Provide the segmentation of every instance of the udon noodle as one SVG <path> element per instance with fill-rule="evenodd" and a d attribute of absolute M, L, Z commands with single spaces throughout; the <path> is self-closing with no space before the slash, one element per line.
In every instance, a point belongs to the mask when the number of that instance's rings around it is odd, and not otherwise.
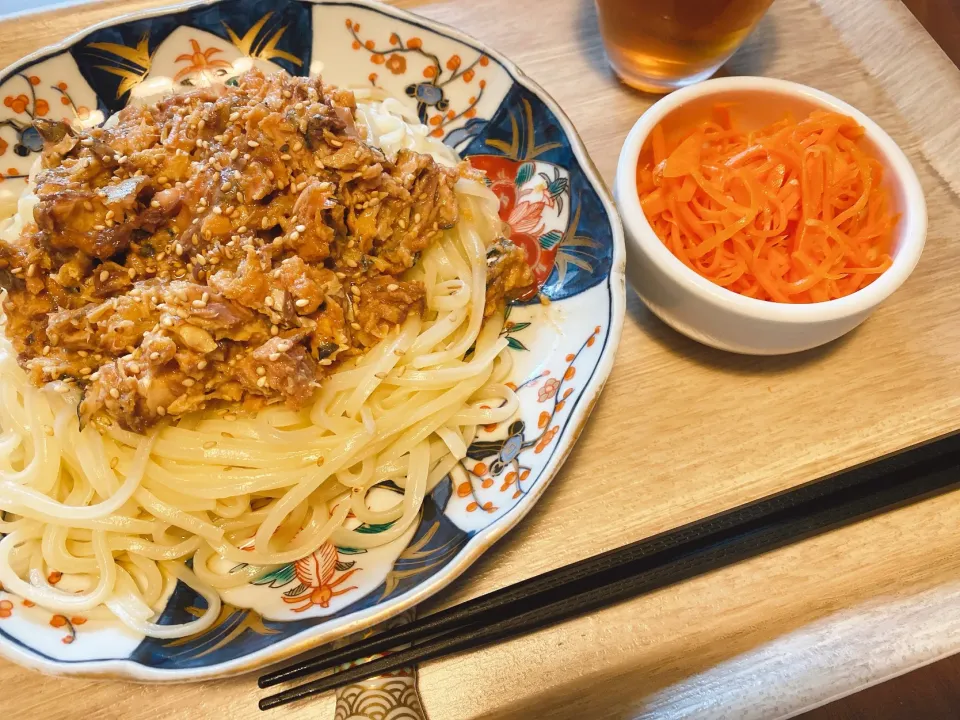
<path fill-rule="evenodd" d="M 198 413 L 140 436 L 116 425 L 78 427 L 76 390 L 52 383 L 39 390 L 29 382 L 6 338 L 0 339 L 0 567 L 2 587 L 55 612 L 118 619 L 132 630 L 156 638 L 175 638 L 202 631 L 214 622 L 222 606 L 218 591 L 242 585 L 271 569 L 307 556 L 326 542 L 363 549 L 397 539 L 417 521 L 424 496 L 462 460 L 478 426 L 505 420 L 516 412 L 519 402 L 505 382 L 510 366 L 500 315 L 483 322 L 486 270 L 485 248 L 498 234 L 497 200 L 480 182 L 462 179 L 456 185 L 462 217 L 408 274 L 426 285 L 426 310 L 423 317 L 413 315 L 368 353 L 324 379 L 312 405 L 299 412 L 273 405 L 251 417 L 224 411 Z M 460 158 L 436 139 L 398 101 L 359 92 L 358 125 L 366 128 L 369 143 L 392 155 L 403 147 L 429 153 L 439 162 L 453 166 Z M 154 621 L 174 581 L 184 582 L 207 600 L 202 616 L 180 625 L 161 625 Z M 369 491 L 388 480 L 402 490 L 392 508 L 372 510 L 368 501 Z M 17 232 L 32 208 L 29 190 L 5 232 Z M 348 515 L 363 523 L 391 524 L 383 533 L 371 534 L 349 530 Z M 217 557 L 235 565 L 229 573 L 215 569 Z M 55 586 L 47 578 L 54 571 L 63 575 Z"/>

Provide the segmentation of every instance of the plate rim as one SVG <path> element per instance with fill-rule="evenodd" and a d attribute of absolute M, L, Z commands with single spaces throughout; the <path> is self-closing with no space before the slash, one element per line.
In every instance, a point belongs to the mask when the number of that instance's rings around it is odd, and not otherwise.
<path fill-rule="evenodd" d="M 535 94 L 553 114 L 570 142 L 571 150 L 601 202 L 611 226 L 612 255 L 607 287 L 610 298 L 610 326 L 593 373 L 571 414 L 561 448 L 550 458 L 533 490 L 506 515 L 474 534 L 446 567 L 394 600 L 350 613 L 335 629 L 324 629 L 323 623 L 242 657 L 208 666 L 172 669 L 150 667 L 128 658 L 78 660 L 71 662 L 50 660 L 23 649 L 18 644 L 0 639 L 0 657 L 47 674 L 85 678 L 146 681 L 154 683 L 196 682 L 210 679 L 232 677 L 268 667 L 342 637 L 358 632 L 398 615 L 437 594 L 465 572 L 511 530 L 531 511 L 566 461 L 581 434 L 610 375 L 621 338 L 626 308 L 625 264 L 626 258 L 623 225 L 612 195 L 592 159 L 576 127 L 554 98 L 510 59 L 478 39 L 447 24 L 377 0 L 297 0 L 311 5 L 354 6 L 410 22 L 479 50 L 501 64 L 513 81 Z M 221 3 L 229 0 L 191 0 L 184 2 L 130 12 L 83 28 L 55 44 L 44 46 L 0 70 L 0 79 L 20 68 L 63 53 L 96 31 L 134 21 L 148 19 Z M 20 15 L 0 21 L 1 27 Z"/>

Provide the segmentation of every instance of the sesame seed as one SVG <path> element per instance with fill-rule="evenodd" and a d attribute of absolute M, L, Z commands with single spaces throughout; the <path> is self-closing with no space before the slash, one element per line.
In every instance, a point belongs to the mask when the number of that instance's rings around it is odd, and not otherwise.
<path fill-rule="evenodd" d="M 286 352 L 290 349 L 291 345 L 288 341 L 284 341 L 277 344 L 277 350 L 282 353 Z"/>
<path fill-rule="evenodd" d="M 33 277 L 36 271 L 36 265 L 35 263 L 31 263 L 28 267 L 26 272 L 26 276 L 29 277 Z"/>
<path fill-rule="evenodd" d="M 205 257 L 201 255 L 197 255 L 194 259 L 196 263 L 200 265 L 201 266 L 205 266 L 207 262 Z"/>
<path fill-rule="evenodd" d="M 127 272 L 128 276 L 131 280 L 135 278 L 136 274 L 136 270 L 133 268 L 129 268 Z"/>
<path fill-rule="evenodd" d="M 158 208 L 160 207 L 160 203 L 156 200 L 152 200 L 150 203 L 150 207 L 153 208 Z"/>
<path fill-rule="evenodd" d="M 232 122 L 237 120 L 241 114 L 237 111 L 233 111 L 228 118 L 228 121 Z"/>
<path fill-rule="evenodd" d="M 354 285 L 350 287 L 350 289 L 351 293 L 359 297 L 361 293 L 360 288 L 355 285 Z"/>
<path fill-rule="evenodd" d="M 361 327 L 358 322 L 353 322 L 350 324 L 352 328 L 356 330 L 360 330 L 362 328 Z"/>
<path fill-rule="evenodd" d="M 259 147 L 260 143 L 256 141 L 250 139 L 247 143 L 248 147 L 252 148 L 256 148 Z"/>
<path fill-rule="evenodd" d="M 202 308 L 206 307 L 207 303 L 201 300 L 193 300 L 192 302 L 192 306 L 196 308 Z"/>
<path fill-rule="evenodd" d="M 222 207 L 218 206 L 215 206 L 213 210 L 214 214 L 218 215 L 222 215 L 223 211 Z"/>
<path fill-rule="evenodd" d="M 111 388 L 109 392 L 110 396 L 115 399 L 119 399 L 120 395 L 119 391 L 115 388 Z"/>
<path fill-rule="evenodd" d="M 267 378 L 265 377 L 260 377 L 257 381 L 257 383 L 256 383 L 258 387 L 262 388 L 266 386 Z"/>
<path fill-rule="evenodd" d="M 130 362 L 127 366 L 127 371 L 133 374 L 140 374 L 141 369 L 138 363 L 134 362 Z"/>
<path fill-rule="evenodd" d="M 106 282 L 109 278 L 110 275 L 108 270 L 104 270 L 100 272 L 99 277 L 100 282 Z"/>
<path fill-rule="evenodd" d="M 294 230 L 294 231 L 290 233 L 290 239 L 295 241 L 299 239 L 300 238 L 300 234 L 298 231 Z"/>
<path fill-rule="evenodd" d="M 119 463 L 119 457 L 116 457 L 116 456 L 111 459 L 110 464 L 110 468 L 115 470 Z"/>
<path fill-rule="evenodd" d="M 110 220 L 114 218 L 115 216 L 115 212 L 114 210 L 110 210 L 106 213 L 105 218 L 106 220 Z M 89 203 L 84 203 L 87 204 Z"/>
<path fill-rule="evenodd" d="M 191 378 L 185 378 L 182 382 L 182 384 L 186 387 L 190 387 L 194 386 L 196 381 Z"/>
<path fill-rule="evenodd" d="M 238 228 L 237 229 L 237 233 L 241 234 L 246 233 L 248 229 L 247 226 L 243 225 Z"/>
<path fill-rule="evenodd" d="M 80 370 L 80 374 L 84 376 L 90 375 L 92 371 L 91 368 L 85 367 Z"/>
<path fill-rule="evenodd" d="M 216 442 L 214 441 L 208 441 L 203 444 L 203 449 L 207 450 L 211 449 L 216 446 Z"/>
<path fill-rule="evenodd" d="M 42 350 L 42 354 L 44 355 L 48 355 L 50 351 L 50 347 L 49 345 L 45 345 Z"/>
<path fill-rule="evenodd" d="M 158 415 L 162 417 L 166 415 L 166 409 L 165 407 L 161 405 L 162 406 L 157 406 L 156 411 Z"/>
<path fill-rule="evenodd" d="M 279 331 L 279 329 L 277 325 L 272 325 L 270 330 L 271 336 L 277 336 Z"/>
<path fill-rule="evenodd" d="M 229 181 L 225 181 L 220 187 L 221 191 L 225 192 L 229 190 L 231 186 L 231 184 Z"/>
<path fill-rule="evenodd" d="M 257 375 L 262 377 L 266 375 L 266 371 L 265 367 L 261 366 L 257 366 L 256 371 Z"/>
<path fill-rule="evenodd" d="M 294 152 L 298 152 L 303 149 L 303 145 L 301 142 L 297 141 L 293 146 L 293 148 L 292 148 Z"/>
<path fill-rule="evenodd" d="M 288 154 L 285 153 L 280 156 L 281 161 L 290 161 L 292 158 L 292 156 Z"/>
<path fill-rule="evenodd" d="M 300 308 L 304 308 L 305 307 L 309 304 L 309 300 L 305 298 L 300 298 L 302 299 L 298 299 L 295 303 L 296 307 Z"/>
<path fill-rule="evenodd" d="M 394 283 L 392 283 L 387 285 L 387 291 L 392 292 L 393 292 L 399 289 L 399 285 Z"/>
<path fill-rule="evenodd" d="M 160 354 L 157 352 L 151 352 L 149 356 L 150 360 L 156 361 L 160 358 Z"/>
<path fill-rule="evenodd" d="M 346 263 L 349 267 L 354 268 L 358 267 L 358 263 L 351 259 L 347 259 Z"/>
<path fill-rule="evenodd" d="M 271 362 L 275 362 L 280 359 L 281 355 L 280 353 L 274 352 L 276 353 L 271 353 L 268 357 L 268 358 Z"/>
<path fill-rule="evenodd" d="M 176 254 L 181 255 L 183 254 L 184 250 L 183 245 L 179 242 L 178 241 L 175 245 L 175 250 Z"/>
<path fill-rule="evenodd" d="M 264 300 L 264 304 L 268 307 L 272 307 L 274 306 L 274 302 L 272 297 L 270 296 L 266 296 Z"/>
<path fill-rule="evenodd" d="M 306 226 L 301 224 L 302 225 L 297 225 L 295 229 L 297 232 L 302 233 L 306 231 Z"/>
<path fill-rule="evenodd" d="M 169 328 L 173 327 L 175 321 L 171 317 L 165 316 L 161 321 L 161 323 L 164 327 Z"/>

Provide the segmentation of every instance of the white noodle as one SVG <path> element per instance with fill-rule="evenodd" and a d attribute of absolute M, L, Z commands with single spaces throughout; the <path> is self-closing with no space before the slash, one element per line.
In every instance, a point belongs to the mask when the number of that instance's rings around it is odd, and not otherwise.
<path fill-rule="evenodd" d="M 301 412 L 275 406 L 231 421 L 210 413 L 183 418 L 177 426 L 161 426 L 146 436 L 116 427 L 79 429 L 76 419 L 77 393 L 35 388 L 17 363 L 11 343 L 0 337 L 0 534 L 0 581 L 4 588 L 52 611 L 115 618 L 136 632 L 159 638 L 179 638 L 211 627 L 220 612 L 219 590 L 246 584 L 265 571 L 306 556 L 328 543 L 367 549 L 399 538 L 418 520 L 424 496 L 448 473 L 457 472 L 478 424 L 505 421 L 517 411 L 519 401 L 504 383 L 509 368 L 499 315 L 485 320 L 486 248 L 499 233 L 498 200 L 482 183 L 460 178 L 456 187 L 462 219 L 425 253 L 409 277 L 425 284 L 426 308 L 423 318 L 413 315 L 365 355 L 347 363 L 325 379 L 311 407 Z M 358 93 L 357 123 L 390 158 L 404 148 L 429 154 L 448 168 L 460 163 L 455 152 L 432 137 L 403 104 L 374 92 Z M 205 598 L 208 606 L 199 618 L 180 625 L 156 624 L 165 588 L 179 579 Z M 37 201 L 31 187 L 21 199 L 17 216 L 0 223 L 0 241 L 16 245 Z M 403 490 L 392 507 L 373 511 L 368 505 L 369 492 L 388 479 Z M 372 535 L 344 527 L 350 511 L 363 523 L 392 523 L 387 530 Z M 72 593 L 54 586 L 46 579 L 53 570 L 70 577 Z M 223 573 L 223 560 L 243 566 Z"/>

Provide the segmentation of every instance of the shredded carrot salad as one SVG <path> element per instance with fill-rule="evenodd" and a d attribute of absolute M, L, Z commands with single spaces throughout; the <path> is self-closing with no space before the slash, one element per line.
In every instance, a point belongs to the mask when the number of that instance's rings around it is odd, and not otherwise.
<path fill-rule="evenodd" d="M 891 210 L 886 191 L 881 186 L 882 166 L 857 145 L 864 131 L 853 118 L 833 112 L 815 111 L 799 122 L 788 118 L 753 133 L 735 129 L 729 106 L 715 106 L 711 118 L 670 143 L 662 125 L 655 126 L 637 169 L 638 194 L 646 217 L 665 246 L 688 267 L 714 283 L 746 296 L 784 303 L 819 302 L 846 296 L 869 284 L 891 266 L 890 250 L 893 230 L 898 218 Z"/>

